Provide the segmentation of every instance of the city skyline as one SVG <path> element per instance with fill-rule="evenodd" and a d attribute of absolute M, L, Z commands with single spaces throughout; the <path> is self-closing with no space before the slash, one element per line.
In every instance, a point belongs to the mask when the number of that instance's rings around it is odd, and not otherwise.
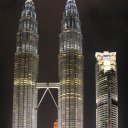
<path fill-rule="evenodd" d="M 91 88 L 95 87 L 94 76 L 94 70 L 91 70 L 95 67 L 90 63 L 95 63 L 95 59 L 94 55 L 95 51 L 105 51 L 103 50 L 116 51 L 117 53 L 117 60 L 118 74 L 120 83 L 122 83 L 126 83 L 120 80 L 122 75 L 121 76 L 122 69 L 124 72 L 124 66 L 121 66 L 123 68 L 118 68 L 122 65 L 126 65 L 128 63 L 125 61 L 126 57 L 125 54 L 126 50 L 125 43 L 120 42 L 127 39 L 123 38 L 122 40 L 122 38 L 125 33 L 122 35 L 123 30 L 125 30 L 126 26 L 122 31 L 122 28 L 120 33 L 116 32 L 115 29 L 116 27 L 123 28 L 118 25 L 124 25 L 120 22 L 116 20 L 117 16 L 120 16 L 121 10 L 115 9 L 119 14 L 114 13 L 114 18 L 110 17 L 107 17 L 108 15 L 103 16 L 102 14 L 106 14 L 105 11 L 101 12 L 100 13 L 99 8 L 97 12 L 90 12 L 90 16 L 88 11 L 87 13 L 86 11 L 86 20 L 84 20 L 85 17 L 82 17 L 82 11 L 79 10 L 82 8 L 78 8 L 78 9 L 80 13 L 80 17 L 84 38 L 84 49 L 85 61 L 85 66 L 86 64 L 85 70 L 86 70 L 85 75 L 88 79 L 86 77 L 85 87 L 85 93 L 86 91 L 85 97 L 87 97 L 90 99 L 85 99 L 85 103 L 88 105 L 85 105 L 85 123 L 87 127 L 91 127 L 95 126 L 95 121 L 93 120 L 95 112 L 95 108 L 90 108 L 92 114 L 91 114 L 87 111 L 89 107 L 92 103 L 95 107 L 95 98 L 92 94 L 95 94 L 94 89 L 92 92 Z M 40 65 L 41 69 L 39 77 L 39 81 L 43 82 L 48 81 L 58 81 L 58 76 L 55 76 L 55 75 L 57 71 L 57 65 L 58 43 L 58 35 L 59 37 L 58 31 L 55 37 L 54 45 L 52 42 L 52 39 L 47 38 L 49 37 L 51 37 L 54 32 L 50 33 L 53 29 L 49 29 L 49 32 L 47 33 L 47 26 L 45 26 L 44 32 L 47 35 L 43 37 L 42 33 L 41 35 L 39 44 L 40 44 L 39 50 L 40 57 L 43 57 L 39 60 L 41 60 Z M 2 48 L 3 48 L 7 45 L 3 44 L 9 39 L 13 39 L 11 40 L 7 44 L 11 41 L 13 45 L 9 44 L 7 48 L 6 54 L 2 54 L 2 60 L 4 60 L 3 63 L 10 62 L 6 66 L 5 70 L 2 70 L 4 76 L 2 76 L 3 80 L 2 83 L 6 85 L 8 85 L 3 87 L 6 93 L 9 93 L 12 88 L 11 86 L 10 88 L 10 82 L 12 85 L 13 79 L 12 80 L 13 72 L 13 68 L 10 70 L 10 67 L 13 67 L 13 64 L 14 63 L 10 64 L 14 59 L 14 55 L 16 40 L 16 35 L 15 31 L 17 30 L 18 19 L 20 15 L 21 11 L 20 8 L 18 13 L 13 12 L 8 12 L 9 9 L 11 10 L 16 9 L 12 7 L 8 8 L 5 7 L 6 4 L 3 4 L 2 9 L 3 14 L 9 14 L 11 13 L 13 15 L 6 15 L 9 16 L 5 18 L 9 19 L 10 17 L 10 21 L 9 23 L 12 22 L 16 23 L 15 28 L 13 23 L 11 27 L 10 24 L 8 24 L 4 25 L 5 29 L 1 29 L 6 31 L 6 35 L 4 35 L 4 31 L 1 35 L 2 43 L 3 43 Z M 62 17 L 62 14 L 64 7 L 66 1 L 63 1 L 63 5 L 61 4 L 62 5 L 58 8 L 62 11 L 54 15 L 54 16 L 58 15 L 60 16 L 59 20 L 56 18 L 58 22 L 57 26 L 55 25 L 57 28 L 60 33 L 60 27 L 58 24 L 60 24 L 60 21 Z M 108 25 L 113 25 L 111 29 L 109 27 L 108 32 L 105 32 L 101 33 L 97 30 L 102 30 L 99 24 L 100 23 L 97 23 L 98 20 L 101 24 L 102 27 L 105 24 L 106 25 L 110 26 Z M 122 118 L 119 122 L 125 122 L 123 127 L 123 123 L 122 126 L 123 128 L 125 127 L 127 126 L 126 121 L 126 117 L 125 112 L 123 112 L 123 107 L 127 107 L 125 106 L 127 105 L 123 106 L 122 107 L 122 111 L 123 115 L 119 115 L 123 117 Z M 14 33 L 10 33 L 7 32 L 11 29 L 6 29 L 6 26 L 10 28 L 14 27 L 15 29 Z M 40 18 L 40 22 L 41 20 L 40 16 L 44 14 L 38 15 L 41 14 L 37 11 L 38 6 L 34 5 L 36 6 L 36 10 L 38 17 L 38 21 Z M 101 23 L 99 16 L 98 19 L 96 20 L 95 14 L 97 16 L 101 15 L 102 18 L 100 18 L 106 23 Z M 122 97 L 123 93 L 127 96 L 125 92 L 123 90 L 119 93 Z M 2 92 L 1 94 L 9 101 L 11 100 L 8 96 L 8 99 Z M 95 24 L 92 20 L 93 18 L 99 27 L 99 28 L 95 26 Z M 20 6 L 21 2 L 18 7 L 23 8 L 24 3 L 23 2 Z M 102 19 L 106 19 L 104 18 L 108 18 L 109 24 Z M 78 5 L 81 5 L 81 7 L 85 6 L 79 3 L 81 2 L 76 2 L 78 7 Z M 10 61 L 6 60 L 5 59 L 4 57 L 8 58 L 9 55 L 10 57 Z M 50 69 L 48 71 L 47 64 L 51 65 Z M 113 19 L 116 24 L 110 24 L 112 23 L 111 18 Z M 8 106 L 7 101 L 3 101 L 6 103 L 2 105 Z M 50 9 L 44 7 L 45 12 L 44 13 Z M 124 99 L 127 97 L 124 97 L 120 102 L 124 103 Z M 89 24 L 93 26 L 95 28 L 90 28 Z M 121 87 L 120 88 L 120 84 L 119 85 L 119 89 L 124 87 L 125 86 L 121 84 L 123 87 Z M 46 21 L 45 17 L 42 21 L 42 23 L 44 19 L 44 23 Z M 108 35 L 107 37 L 103 34 L 107 33 Z M 91 97 L 94 101 L 90 102 Z M 6 119 L 8 114 L 6 112 L 5 117 L 6 117 Z M 111 10 L 110 9 L 108 14 L 110 15 Z M 52 26 L 53 25 L 48 24 L 48 26 L 52 27 Z M 104 30 L 108 29 L 104 26 Z M 90 65 L 91 68 L 86 68 Z M 16 22 L 14 19 L 16 15 Z M 112 36 L 113 32 L 116 34 Z M 44 49 L 44 54 L 40 54 L 42 53 Z M 86 36 L 86 43 L 85 40 L 85 34 Z M 55 52 L 54 56 L 51 55 Z M 11 76 L 8 72 L 8 71 L 10 71 Z M 35 3 L 39 3 L 36 0 Z M 4 22 L 8 23 L 8 20 Z M 7 81 L 5 83 L 5 77 Z M 121 78 L 126 81 L 125 78 Z M 8 95 L 12 96 L 12 93 Z M 11 111 L 7 109 L 7 112 Z M 124 20 L 122 17 L 121 21 Z M 92 69 L 88 71 L 87 70 L 87 69 Z M 39 28 L 41 30 L 42 30 L 40 26 Z M 47 42 L 45 43 L 43 45 L 43 42 Z M 89 82 L 92 80 L 94 82 Z M 101 10 L 104 8 L 100 8 Z M 46 16 L 45 14 L 46 18 L 49 18 Z M 41 22 L 39 23 L 41 26 Z M 9 53 L 13 51 L 13 53 Z M 120 62 L 119 60 L 118 58 L 120 58 Z M 88 94 L 91 93 L 92 95 Z M 6 126 L 5 124 L 2 125 Z M 5 40 L 5 42 L 2 41 Z M 97 45 L 95 43 L 96 41 Z M 4 50 L 3 53 L 5 53 Z M 56 68 L 56 70 L 53 69 Z M 43 1 L 42 4 L 43 6 Z M 91 22 L 88 21 L 90 20 Z M 93 32 L 91 31 L 94 30 Z M 98 32 L 100 33 L 95 33 Z M 42 41 L 45 40 L 47 41 Z M 88 59 L 91 58 L 90 60 Z M 44 59 L 45 61 L 42 60 Z M 123 63 L 125 62 L 126 64 Z M 47 70 L 48 72 L 45 71 Z M 50 76 L 48 75 L 51 74 Z M 122 91 L 122 96 L 121 94 Z"/>

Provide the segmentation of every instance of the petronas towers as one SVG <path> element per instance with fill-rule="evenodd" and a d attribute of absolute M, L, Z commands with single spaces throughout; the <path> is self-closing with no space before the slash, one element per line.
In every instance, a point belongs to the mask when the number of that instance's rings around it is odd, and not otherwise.
<path fill-rule="evenodd" d="M 58 61 L 59 61 L 59 80 L 60 84 L 59 101 L 59 127 L 62 128 L 83 128 L 83 63 L 82 44 L 82 38 L 80 25 L 79 16 L 76 5 L 74 0 L 68 0 L 66 4 L 64 14 L 63 12 L 63 17 L 61 26 L 60 41 L 60 46 L 59 51 L 60 49 Z"/>
<path fill-rule="evenodd" d="M 37 126 L 37 112 L 35 108 L 37 107 L 37 95 L 36 82 L 38 70 L 38 34 L 37 29 L 38 25 L 36 20 L 36 16 L 34 4 L 32 1 L 27 0 L 25 3 L 25 7 L 22 12 L 20 21 L 19 22 L 19 28 L 17 34 L 17 40 L 15 57 L 14 76 L 14 80 L 13 99 L 13 128 L 36 128 Z"/>
<path fill-rule="evenodd" d="M 84 98 L 83 100 L 84 95 L 83 66 L 83 59 L 84 59 L 82 51 L 83 51 L 82 44 L 81 24 L 80 22 L 79 15 L 75 1 L 76 0 L 67 0 L 61 24 L 61 32 L 59 36 L 59 46 L 58 65 L 58 69 L 59 83 L 37 83 L 38 69 L 39 56 L 38 55 L 38 43 L 39 39 L 38 30 L 38 24 L 36 18 L 35 6 L 32 0 L 26 0 L 24 9 L 22 10 L 21 17 L 19 21 L 19 28 L 17 34 L 17 38 L 15 58 L 14 75 L 13 100 L 13 109 L 12 128 L 37 128 L 37 113 L 40 101 L 38 105 L 38 89 L 42 88 L 46 89 L 43 97 L 48 90 L 50 93 L 57 108 L 58 112 L 58 128 L 84 128 L 83 113 L 84 115 Z M 117 116 L 118 110 L 117 102 L 118 98 L 117 89 L 117 83 L 111 86 L 113 90 L 109 87 L 110 90 L 106 90 L 103 96 L 97 98 L 97 127 L 95 128 L 119 128 L 116 124 L 118 121 L 118 116 L 112 123 L 110 122 L 107 125 L 102 123 L 110 120 L 106 114 L 105 121 L 100 120 L 98 116 L 103 116 L 101 111 L 104 104 L 107 106 L 106 104 L 111 103 L 108 108 L 103 110 L 110 110 L 111 104 L 113 105 L 111 110 L 112 116 Z M 56 104 L 54 99 L 50 91 L 50 88 L 58 88 L 58 105 Z M 98 74 L 97 81 L 98 81 L 97 86 L 97 93 L 99 88 L 107 84 L 102 85 L 98 84 L 103 80 L 98 77 L 102 74 Z M 107 70 L 112 70 L 112 74 L 114 72 L 113 81 L 116 81 L 116 69 L 111 68 Z M 101 105 L 104 95 L 106 96 L 106 101 L 110 101 L 112 102 L 107 102 Z M 114 63 L 114 64 L 116 68 L 116 63 Z M 100 68 L 101 65 L 98 63 Z M 115 112 L 113 115 L 113 111 Z M 111 117 L 113 120 L 115 119 Z"/>

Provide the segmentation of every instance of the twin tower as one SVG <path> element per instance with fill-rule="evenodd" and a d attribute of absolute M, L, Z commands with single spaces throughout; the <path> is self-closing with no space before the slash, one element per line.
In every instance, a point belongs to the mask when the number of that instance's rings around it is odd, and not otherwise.
<path fill-rule="evenodd" d="M 83 128 L 84 126 L 83 115 L 84 111 L 83 100 L 84 95 L 83 70 L 83 65 L 82 42 L 82 37 L 79 16 L 76 5 L 75 0 L 67 0 L 63 17 L 61 27 L 61 32 L 59 38 L 60 41 L 59 46 L 58 64 L 59 72 L 59 83 L 37 83 L 39 57 L 38 52 L 38 43 L 39 39 L 38 32 L 38 24 L 36 18 L 35 8 L 32 0 L 27 0 L 25 3 L 25 7 L 21 14 L 21 18 L 19 21 L 19 28 L 17 34 L 17 40 L 15 57 L 14 76 L 13 101 L 13 111 L 12 128 L 37 128 L 37 113 L 39 105 L 38 104 L 38 89 L 43 88 L 50 92 L 50 88 L 58 88 L 58 107 L 56 103 L 58 111 L 58 116 L 59 128 Z M 118 98 L 117 82 L 116 77 L 116 72 L 115 53 L 103 52 L 105 53 L 97 53 L 97 79 L 96 83 L 98 88 L 97 93 L 97 124 L 96 128 L 118 128 L 118 108 L 117 104 Z"/>

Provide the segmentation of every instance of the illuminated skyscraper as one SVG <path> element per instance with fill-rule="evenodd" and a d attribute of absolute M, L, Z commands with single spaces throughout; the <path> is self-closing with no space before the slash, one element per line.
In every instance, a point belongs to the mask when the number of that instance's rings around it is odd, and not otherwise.
<path fill-rule="evenodd" d="M 59 128 L 83 128 L 83 63 L 82 44 L 82 36 L 81 32 L 79 16 L 76 5 L 75 0 L 67 0 L 64 13 L 63 12 L 63 17 L 61 25 L 60 41 L 59 56 L 58 61 L 59 59 L 59 80 L 60 84 L 59 95 L 59 111 L 58 115 L 59 123 Z"/>
<path fill-rule="evenodd" d="M 27 0 L 25 3 L 25 7 L 22 12 L 20 21 L 19 22 L 19 28 L 17 34 L 17 40 L 15 58 L 14 77 L 13 99 L 13 128 L 37 128 L 37 110 L 35 109 L 37 106 L 37 90 L 35 85 L 37 77 L 38 63 L 38 37 L 36 16 L 34 4 L 32 0 Z"/>
<path fill-rule="evenodd" d="M 117 77 L 116 60 L 116 53 L 114 52 L 110 52 L 106 51 L 102 53 L 98 52 L 96 52 L 96 57 L 97 61 L 96 68 L 96 128 L 118 128 L 118 90 Z"/>

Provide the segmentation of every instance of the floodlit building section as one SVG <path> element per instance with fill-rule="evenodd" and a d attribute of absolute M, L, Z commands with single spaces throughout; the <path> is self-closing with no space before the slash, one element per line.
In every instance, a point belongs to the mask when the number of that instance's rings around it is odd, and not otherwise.
<path fill-rule="evenodd" d="M 103 53 L 99 52 L 96 52 L 96 61 L 97 59 L 96 68 L 96 128 L 118 128 L 118 85 L 117 78 L 116 61 L 116 52 L 114 52 L 104 51 Z"/>
<path fill-rule="evenodd" d="M 57 119 L 54 123 L 54 128 L 58 128 L 58 121 Z"/>
<path fill-rule="evenodd" d="M 100 70 L 104 70 L 104 72 L 106 72 L 110 70 L 112 70 L 116 71 L 116 52 L 111 52 L 105 51 L 103 53 L 97 52 L 96 51 L 96 56 L 98 65 L 100 65 Z"/>
<path fill-rule="evenodd" d="M 75 0 L 67 0 L 64 13 L 63 14 L 63 18 L 61 24 L 60 43 L 60 49 L 58 58 L 59 62 L 59 75 L 60 89 L 58 90 L 59 96 L 58 109 L 59 107 L 58 115 L 59 127 L 62 128 L 83 128 L 83 63 L 82 44 L 82 37 L 79 16 L 76 5 Z"/>
<path fill-rule="evenodd" d="M 34 4 L 32 0 L 28 0 L 25 2 L 25 6 L 21 14 L 21 17 L 19 21 L 19 26 L 17 34 L 17 39 L 16 48 L 15 59 L 14 74 L 14 78 L 13 97 L 13 111 L 12 128 L 37 128 L 37 110 L 35 109 L 37 106 L 37 92 L 36 85 L 38 70 L 38 25 L 37 23 L 35 9 Z"/>

